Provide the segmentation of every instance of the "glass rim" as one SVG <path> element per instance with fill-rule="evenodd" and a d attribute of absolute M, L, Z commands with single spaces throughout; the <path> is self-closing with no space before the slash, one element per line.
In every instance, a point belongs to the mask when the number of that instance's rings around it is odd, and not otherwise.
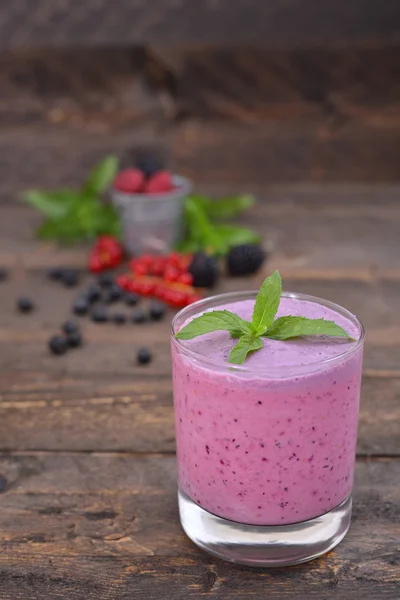
<path fill-rule="evenodd" d="M 148 194 L 144 193 L 133 193 L 121 191 L 113 187 L 111 189 L 111 193 L 119 196 L 120 199 L 129 203 L 132 199 L 143 200 L 149 200 L 157 202 L 165 202 L 166 199 L 182 198 L 190 194 L 193 188 L 193 184 L 191 180 L 183 176 L 177 175 L 172 175 L 172 181 L 176 186 L 170 192 L 152 193 Z"/>
<path fill-rule="evenodd" d="M 359 337 L 347 350 L 335 356 L 314 361 L 306 364 L 298 365 L 273 367 L 260 373 L 259 369 L 250 368 L 244 365 L 236 365 L 223 360 L 210 358 L 199 352 L 190 348 L 185 344 L 185 340 L 179 340 L 174 336 L 178 331 L 177 324 L 181 319 L 184 324 L 188 314 L 196 308 L 198 313 L 228 301 L 232 302 L 255 298 L 259 290 L 253 291 L 244 291 L 228 292 L 211 296 L 198 301 L 180 310 L 173 318 L 170 330 L 171 343 L 178 348 L 187 356 L 194 359 L 198 363 L 211 366 L 213 371 L 229 371 L 232 375 L 236 372 L 243 373 L 267 379 L 271 376 L 277 376 L 282 379 L 290 378 L 296 375 L 304 375 L 314 373 L 341 362 L 354 355 L 363 344 L 365 337 L 365 330 L 361 321 L 353 314 L 342 306 L 330 301 L 314 296 L 301 293 L 289 292 L 282 292 L 282 297 L 293 298 L 318 304 L 326 307 L 341 315 L 358 327 Z"/>

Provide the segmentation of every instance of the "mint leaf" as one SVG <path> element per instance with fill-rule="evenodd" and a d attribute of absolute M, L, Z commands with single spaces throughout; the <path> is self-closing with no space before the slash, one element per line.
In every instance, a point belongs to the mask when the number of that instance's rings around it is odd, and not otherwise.
<path fill-rule="evenodd" d="M 114 180 L 118 170 L 118 158 L 114 155 L 110 155 L 99 162 L 90 174 L 89 177 L 84 185 L 83 192 L 92 194 L 98 196 L 107 190 Z"/>
<path fill-rule="evenodd" d="M 256 337 L 250 334 L 245 334 L 247 335 L 242 335 L 237 343 L 233 348 L 230 353 L 228 361 L 234 364 L 243 364 L 249 352 L 252 352 L 261 349 L 263 346 L 263 341 L 260 337 Z"/>
<path fill-rule="evenodd" d="M 223 224 L 219 224 L 214 226 L 215 230 L 228 248 L 238 245 L 245 244 L 258 244 L 261 239 L 259 234 L 252 230 L 248 228 L 233 225 Z"/>
<path fill-rule="evenodd" d="M 226 254 L 227 248 L 224 242 L 217 232 L 215 228 L 210 221 L 205 211 L 200 202 L 193 197 L 189 197 L 186 201 L 185 206 L 185 212 L 188 230 L 189 230 L 189 238 L 199 243 L 200 248 L 207 252 L 215 254 Z"/>
<path fill-rule="evenodd" d="M 71 190 L 66 189 L 52 192 L 45 192 L 38 190 L 28 190 L 21 195 L 21 199 L 25 202 L 29 204 L 47 217 L 52 218 L 59 218 L 65 215 L 68 211 L 71 204 L 77 196 L 77 194 Z"/>
<path fill-rule="evenodd" d="M 244 194 L 215 200 L 202 196 L 198 196 L 197 198 L 202 204 L 209 218 L 214 219 L 230 219 L 235 217 L 255 204 L 255 199 L 253 195 L 249 194 Z"/>
<path fill-rule="evenodd" d="M 215 331 L 224 330 L 237 332 L 241 332 L 241 335 L 251 332 L 251 324 L 237 315 L 225 310 L 202 313 L 202 315 L 192 320 L 175 335 L 176 339 L 189 340 L 201 335 Z"/>
<path fill-rule="evenodd" d="M 265 279 L 256 298 L 252 319 L 253 332 L 257 335 L 263 335 L 273 322 L 275 316 L 279 307 L 282 289 L 282 284 L 280 275 L 278 271 L 275 271 L 271 276 Z"/>
<path fill-rule="evenodd" d="M 285 340 L 301 336 L 322 335 L 342 337 L 353 340 L 345 330 L 334 322 L 323 319 L 310 319 L 298 316 L 288 316 L 279 318 L 269 327 L 264 336 L 276 340 Z"/>

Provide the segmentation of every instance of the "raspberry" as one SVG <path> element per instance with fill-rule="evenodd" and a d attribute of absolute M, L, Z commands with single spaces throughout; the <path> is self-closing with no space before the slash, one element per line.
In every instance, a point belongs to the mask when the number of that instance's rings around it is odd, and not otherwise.
<path fill-rule="evenodd" d="M 118 190 L 127 193 L 140 193 L 143 191 L 144 179 L 145 179 L 143 173 L 138 169 L 133 168 L 129 168 L 122 171 L 118 174 L 114 182 L 114 187 Z"/>
<path fill-rule="evenodd" d="M 227 266 L 229 274 L 234 276 L 254 274 L 261 266 L 265 258 L 265 253 L 261 247 L 255 244 L 244 244 L 233 247 L 230 251 L 227 257 Z"/>
<path fill-rule="evenodd" d="M 174 186 L 173 186 L 171 174 L 167 171 L 159 171 L 150 178 L 145 188 L 145 193 L 151 194 L 160 193 L 164 193 L 168 192 L 172 190 Z"/>

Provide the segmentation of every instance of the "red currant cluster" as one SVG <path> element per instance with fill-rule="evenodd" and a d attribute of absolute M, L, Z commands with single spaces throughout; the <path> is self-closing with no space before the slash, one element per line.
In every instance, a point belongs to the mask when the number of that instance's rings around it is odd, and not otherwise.
<path fill-rule="evenodd" d="M 117 278 L 117 284 L 126 291 L 145 296 L 155 297 L 174 307 L 179 308 L 186 306 L 202 298 L 193 287 L 193 278 L 189 270 L 192 259 L 191 255 L 172 252 L 166 256 L 160 256 L 145 254 L 131 260 L 129 264 L 130 272 Z"/>

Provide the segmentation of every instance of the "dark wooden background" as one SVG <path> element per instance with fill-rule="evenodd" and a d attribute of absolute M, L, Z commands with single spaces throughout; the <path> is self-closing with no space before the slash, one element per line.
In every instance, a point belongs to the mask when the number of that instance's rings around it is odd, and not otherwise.
<path fill-rule="evenodd" d="M 2 0 L 0 14 L 0 265 L 9 267 L 13 276 L 0 290 L 0 600 L 143 600 L 178 600 L 212 598 L 219 600 L 311 598 L 317 600 L 397 600 L 399 596 L 399 459 L 400 335 L 398 314 L 400 293 L 400 5 L 398 0 L 201 0 L 18 0 Z M 357 313 L 368 327 L 352 530 L 336 552 L 302 567 L 266 571 L 236 568 L 205 556 L 185 538 L 177 519 L 172 396 L 167 322 L 141 330 L 101 328 L 85 323 L 86 347 L 57 361 L 46 352 L 46 341 L 67 314 L 73 295 L 46 280 L 46 268 L 62 263 L 84 269 L 86 254 L 81 248 L 68 250 L 37 242 L 31 237 L 38 216 L 15 200 L 22 188 L 78 185 L 91 166 L 107 152 L 116 152 L 127 161 L 130 151 L 138 146 L 161 148 L 174 168 L 192 177 L 200 188 L 215 195 L 254 190 L 259 200 L 246 222 L 259 230 L 272 254 L 264 271 L 254 280 L 225 280 L 219 289 L 256 287 L 265 273 L 278 266 L 287 287 L 338 301 Z M 26 321 L 14 313 L 15 297 L 23 293 L 33 296 L 39 309 Z M 133 365 L 132 353 L 144 343 L 155 352 L 155 361 L 144 371 Z"/>

